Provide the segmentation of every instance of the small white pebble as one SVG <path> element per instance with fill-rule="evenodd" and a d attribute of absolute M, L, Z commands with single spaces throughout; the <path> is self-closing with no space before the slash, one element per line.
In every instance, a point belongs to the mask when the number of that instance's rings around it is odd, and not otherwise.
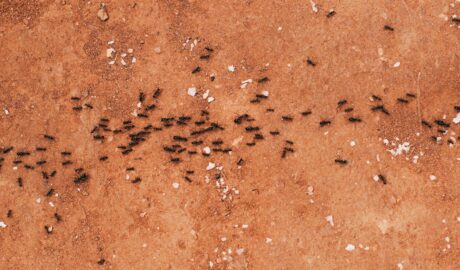
<path fill-rule="evenodd" d="M 216 164 L 212 162 L 209 162 L 206 168 L 206 170 L 211 170 L 215 168 L 216 166 Z"/>
<path fill-rule="evenodd" d="M 9 115 L 9 113 L 8 109 L 5 108 L 4 111 L 5 114 L 8 115 Z"/>
<path fill-rule="evenodd" d="M 120 61 L 122 65 L 125 65 L 123 66 L 127 65 L 127 64 L 124 59 L 120 59 L 122 60 Z"/>
<path fill-rule="evenodd" d="M 36 201 L 36 203 L 41 203 L 41 198 L 37 198 Z"/>
<path fill-rule="evenodd" d="M 242 255 L 244 253 L 245 249 L 243 248 L 238 248 L 236 251 L 237 255 Z"/>
<path fill-rule="evenodd" d="M 179 183 L 175 182 L 173 182 L 172 185 L 174 189 L 178 189 L 180 185 Z"/>
<path fill-rule="evenodd" d="M 156 47 L 155 49 L 154 47 L 154 52 L 158 54 L 161 53 L 161 48 L 160 47 Z"/>
<path fill-rule="evenodd" d="M 459 124 L 460 122 L 460 111 L 459 114 L 458 112 L 456 116 L 453 120 L 453 121 L 455 124 Z"/>
<path fill-rule="evenodd" d="M 395 62 L 393 66 L 393 67 L 398 68 L 396 67 L 400 67 L 400 62 L 398 61 L 399 62 Z"/>
<path fill-rule="evenodd" d="M 189 87 L 191 88 L 188 88 L 187 92 L 189 96 L 195 96 L 197 91 L 198 90 L 194 87 Z"/>
<path fill-rule="evenodd" d="M 351 147 L 353 147 L 357 144 L 356 143 L 355 141 L 351 141 L 350 144 Z"/>
<path fill-rule="evenodd" d="M 115 43 L 114 40 L 111 40 L 106 43 L 109 45 L 111 45 Z"/>
<path fill-rule="evenodd" d="M 137 60 L 135 56 L 134 58 L 133 56 L 132 61 L 133 64 L 137 62 Z"/>
<path fill-rule="evenodd" d="M 352 244 L 348 244 L 345 248 L 345 250 L 351 252 L 355 250 L 355 246 Z"/>
<path fill-rule="evenodd" d="M 269 91 L 265 90 L 264 91 L 263 90 L 261 94 L 264 96 L 267 97 L 269 96 Z"/>
<path fill-rule="evenodd" d="M 433 181 L 437 180 L 437 177 L 434 175 L 430 175 L 429 178 L 432 182 Z"/>
<path fill-rule="evenodd" d="M 380 179 L 381 178 L 377 175 L 374 175 L 373 178 L 374 181 L 378 182 Z"/>
<path fill-rule="evenodd" d="M 6 224 L 2 221 L 0 219 L 0 228 L 6 228 L 7 226 L 7 224 Z"/>
<path fill-rule="evenodd" d="M 331 215 L 329 215 L 325 217 L 326 221 L 332 226 L 334 226 L 333 216 Z"/>
<path fill-rule="evenodd" d="M 246 229 L 250 226 L 247 224 L 242 224 L 242 226 L 240 226 L 244 229 Z"/>
<path fill-rule="evenodd" d="M 459 216 L 456 218 L 459 223 L 460 221 L 460 216 Z"/>
<path fill-rule="evenodd" d="M 231 72 L 235 72 L 236 68 L 235 66 L 231 65 L 227 67 L 228 71 Z"/>
<path fill-rule="evenodd" d="M 313 12 L 316 13 L 318 12 L 318 9 L 316 3 L 312 0 L 310 0 L 311 7 Z"/>
<path fill-rule="evenodd" d="M 240 88 L 243 89 L 249 84 L 252 83 L 252 79 L 249 79 L 242 81 L 240 85 Z"/>
<path fill-rule="evenodd" d="M 314 188 L 312 187 L 314 186 L 308 186 L 307 189 L 307 194 L 311 196 L 313 195 Z"/>
<path fill-rule="evenodd" d="M 203 152 L 206 154 L 210 154 L 211 152 L 211 148 L 207 146 L 203 148 Z"/>
<path fill-rule="evenodd" d="M 115 52 L 116 52 L 115 49 L 111 48 L 109 48 L 106 50 L 106 54 L 107 58 L 112 58 Z"/>
<path fill-rule="evenodd" d="M 214 101 L 216 99 L 213 97 L 208 97 L 207 99 L 208 103 L 210 103 Z"/>
<path fill-rule="evenodd" d="M 132 48 L 128 48 L 127 52 L 129 53 L 133 53 L 133 49 Z"/>
<path fill-rule="evenodd" d="M 203 99 L 207 99 L 209 95 L 210 90 L 206 90 L 203 94 L 203 96 L 202 94 Z"/>
<path fill-rule="evenodd" d="M 267 237 L 265 242 L 268 243 L 266 244 L 272 243 L 272 239 Z"/>

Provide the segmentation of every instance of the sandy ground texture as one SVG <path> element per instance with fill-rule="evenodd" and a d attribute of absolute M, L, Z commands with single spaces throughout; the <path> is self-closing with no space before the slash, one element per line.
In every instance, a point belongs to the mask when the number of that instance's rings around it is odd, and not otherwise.
<path fill-rule="evenodd" d="M 455 0 L 347 1 L 302 0 L 159 0 L 153 1 L 1 0 L 0 13 L 0 269 L 398 269 L 460 269 L 460 19 L 460 2 Z"/>

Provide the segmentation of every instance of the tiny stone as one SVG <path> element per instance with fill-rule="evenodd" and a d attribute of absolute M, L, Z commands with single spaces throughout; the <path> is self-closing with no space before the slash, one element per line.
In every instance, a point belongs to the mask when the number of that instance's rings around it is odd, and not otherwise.
<path fill-rule="evenodd" d="M 102 21 L 107 21 L 109 18 L 105 4 L 101 4 L 99 11 L 97 13 L 98 18 Z"/>
<path fill-rule="evenodd" d="M 355 250 L 355 246 L 352 244 L 348 244 L 345 248 L 345 250 L 351 252 Z"/>
<path fill-rule="evenodd" d="M 189 96 L 195 96 L 197 91 L 198 90 L 194 87 L 189 87 L 187 92 Z"/>
<path fill-rule="evenodd" d="M 206 170 L 213 170 L 211 169 L 215 168 L 216 164 L 215 166 L 215 163 L 209 162 L 207 167 Z"/>
<path fill-rule="evenodd" d="M 210 147 L 207 146 L 203 148 L 203 152 L 206 154 L 210 154 L 211 152 L 211 151 Z"/>

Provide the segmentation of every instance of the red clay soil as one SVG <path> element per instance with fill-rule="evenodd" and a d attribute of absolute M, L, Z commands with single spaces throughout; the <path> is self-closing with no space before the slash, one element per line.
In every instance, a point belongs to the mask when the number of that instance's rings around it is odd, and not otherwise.
<path fill-rule="evenodd" d="M 179 0 L 139 1 L 92 1 L 2 0 L 0 10 L 0 269 L 456 269 L 460 269 L 460 116 L 460 20 L 460 3 L 455 0 L 426 1 L 406 0 L 397 1 L 249 0 L 229 1 Z"/>

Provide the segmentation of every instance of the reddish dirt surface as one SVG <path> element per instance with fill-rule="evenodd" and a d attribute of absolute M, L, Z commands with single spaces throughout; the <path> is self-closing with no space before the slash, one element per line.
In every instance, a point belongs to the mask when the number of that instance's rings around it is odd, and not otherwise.
<path fill-rule="evenodd" d="M 5 0 L 0 2 L 0 160 L 0 269 L 460 269 L 460 175 L 459 126 L 451 121 L 457 115 L 454 105 L 460 105 L 460 30 L 450 16 L 460 13 L 460 4 L 450 1 L 316 1 L 316 13 L 310 1 L 272 1 L 256 0 L 234 1 L 165 0 L 159 1 L 106 1 L 109 20 L 101 21 L 97 15 L 101 2 L 86 1 Z M 149 124 L 163 130 L 153 130 L 125 156 L 117 146 L 129 144 L 129 134 L 141 131 Z M 212 126 L 211 122 L 224 127 L 193 136 L 190 132 Z M 390 151 L 407 141 L 409 148 L 394 157 Z M 145 118 L 134 116 L 152 104 L 156 106 Z M 252 120 L 234 124 L 234 118 L 246 113 Z M 175 117 L 172 127 L 165 127 L 161 117 Z M 175 153 L 165 152 L 163 147 L 180 144 Z M 390 115 L 370 108 L 383 104 Z M 205 145 L 214 149 L 208 157 L 201 154 Z M 195 98 L 186 94 L 189 87 L 198 89 Z M 176 121 L 181 115 L 193 118 L 184 124 Z M 128 131 L 122 124 L 129 119 L 135 127 Z M 209 102 L 201 96 L 207 91 L 216 100 Z M 145 102 L 137 106 L 140 91 L 145 93 Z M 175 134 L 186 137 L 188 142 L 174 141 Z M 245 132 L 247 126 L 258 126 L 260 131 Z M 109 119 L 91 133 L 102 117 Z M 158 87 L 163 90 L 158 98 L 151 97 Z M 387 183 L 372 180 L 380 173 Z M 449 123 L 450 127 L 435 124 L 436 119 Z M 282 158 L 284 146 L 294 149 Z M 255 97 L 267 89 L 269 98 Z M 73 181 L 84 174 L 88 175 L 87 181 Z M 116 49 L 112 57 L 106 57 L 108 48 Z M 362 122 L 349 123 L 349 117 L 360 118 Z M 330 120 L 332 124 L 319 127 L 322 120 Z M 421 124 L 422 118 L 431 124 L 431 129 Z M 348 164 L 337 164 L 335 159 L 346 159 Z M 254 80 L 242 89 L 241 81 Z M 176 164 L 169 160 L 175 156 L 182 160 Z M 44 139 L 43 134 L 53 135 L 55 140 Z M 20 151 L 30 152 L 29 156 L 17 156 Z M 302 117 L 301 112 L 311 110 L 312 114 Z M 265 139 L 253 140 L 257 132 Z M 202 139 L 202 146 L 190 143 Z M 221 138 L 223 145 L 211 144 Z M 207 170 L 210 161 L 217 167 Z M 231 153 L 218 151 L 230 147 Z M 347 100 L 339 109 L 338 101 Z M 370 99 L 374 94 L 383 100 Z M 199 65 L 200 72 L 191 73 Z M 266 75 L 266 82 L 257 81 Z"/>

